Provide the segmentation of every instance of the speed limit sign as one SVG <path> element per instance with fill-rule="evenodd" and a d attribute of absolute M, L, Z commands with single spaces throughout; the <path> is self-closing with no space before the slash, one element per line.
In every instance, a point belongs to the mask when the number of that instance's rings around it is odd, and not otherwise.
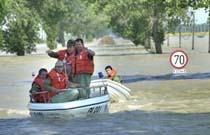
<path fill-rule="evenodd" d="M 175 51 L 171 53 L 170 58 L 170 64 L 176 69 L 182 69 L 188 64 L 189 60 L 188 56 L 186 52 L 182 50 L 175 50 Z"/>

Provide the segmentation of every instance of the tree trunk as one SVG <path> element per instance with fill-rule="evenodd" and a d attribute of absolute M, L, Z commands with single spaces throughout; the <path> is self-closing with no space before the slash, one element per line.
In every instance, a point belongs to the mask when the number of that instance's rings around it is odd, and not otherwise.
<path fill-rule="evenodd" d="M 162 54 L 162 48 L 160 43 L 155 43 L 156 53 L 158 54 Z"/>
<path fill-rule="evenodd" d="M 210 5 L 209 8 L 209 15 L 208 19 L 209 25 L 209 54 L 210 52 Z"/>
<path fill-rule="evenodd" d="M 208 52 L 210 53 L 210 19 L 209 22 L 209 48 Z M 210 18 L 210 17 L 209 16 L 209 18 Z"/>
<path fill-rule="evenodd" d="M 153 6 L 153 14 L 152 19 L 153 23 L 152 28 L 152 35 L 155 46 L 156 53 L 158 54 L 162 54 L 162 46 L 161 46 L 164 40 L 164 32 L 162 26 L 162 24 L 160 20 L 161 10 L 160 12 L 160 7 L 158 6 L 159 4 L 155 2 Z"/>
<path fill-rule="evenodd" d="M 171 45 L 170 44 L 170 40 L 169 31 L 167 34 L 168 39 L 167 37 L 167 46 Z"/>
<path fill-rule="evenodd" d="M 162 49 L 161 42 L 160 42 L 158 33 L 159 27 L 157 26 L 161 25 L 159 23 L 159 19 L 157 15 L 158 14 L 157 11 L 154 11 L 154 15 L 153 26 L 153 37 L 155 44 L 156 53 L 161 54 L 162 54 Z"/>
<path fill-rule="evenodd" d="M 209 30 L 209 48 L 208 53 L 210 53 L 210 5 L 209 7 L 209 14 L 208 18 L 209 28 L 208 32 Z"/>
<path fill-rule="evenodd" d="M 179 48 L 181 48 L 181 24 L 179 27 Z"/>
<path fill-rule="evenodd" d="M 194 39 L 195 25 L 195 13 L 194 12 L 192 13 L 193 17 L 193 21 L 192 34 L 192 50 L 194 50 Z"/>
<path fill-rule="evenodd" d="M 25 50 L 23 49 L 19 50 L 16 52 L 17 57 L 18 56 L 25 56 Z"/>
<path fill-rule="evenodd" d="M 64 48 L 65 44 L 64 32 L 64 28 L 62 24 L 60 24 L 59 35 L 59 41 L 62 45 Z"/>
<path fill-rule="evenodd" d="M 145 44 L 145 48 L 147 49 L 151 49 L 150 35 L 150 33 L 149 31 L 146 35 Z"/>

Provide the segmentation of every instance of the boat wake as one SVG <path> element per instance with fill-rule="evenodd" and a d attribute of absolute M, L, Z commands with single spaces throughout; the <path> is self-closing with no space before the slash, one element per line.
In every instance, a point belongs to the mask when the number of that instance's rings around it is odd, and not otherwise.
<path fill-rule="evenodd" d="M 1 108 L 0 111 L 0 118 L 13 118 L 22 117 L 20 118 L 24 117 L 28 117 L 29 115 L 29 111 L 28 110 L 24 110 L 12 109 L 7 109 Z"/>

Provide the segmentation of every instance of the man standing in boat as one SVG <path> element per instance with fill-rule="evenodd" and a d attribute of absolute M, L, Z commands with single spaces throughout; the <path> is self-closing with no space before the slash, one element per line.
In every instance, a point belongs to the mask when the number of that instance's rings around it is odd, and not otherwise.
<path fill-rule="evenodd" d="M 66 102 L 71 101 L 79 99 L 78 98 L 79 93 L 77 89 L 73 89 L 69 88 L 72 87 L 69 81 L 68 82 L 68 77 L 66 73 L 63 72 L 64 65 L 62 61 L 58 60 L 55 65 L 55 69 L 54 67 L 48 74 L 48 76 L 46 80 L 45 79 L 44 88 L 45 90 L 49 91 L 52 104 L 53 103 Z"/>
<path fill-rule="evenodd" d="M 61 50 L 60 50 L 57 52 L 51 51 L 53 50 L 48 50 L 47 53 L 50 57 L 56 58 L 64 63 L 64 72 L 67 73 L 69 81 L 73 82 L 73 78 L 75 73 L 75 41 L 70 39 L 69 41 L 68 39 L 67 45 L 67 49 Z"/>
<path fill-rule="evenodd" d="M 94 60 L 95 52 L 85 47 L 84 48 L 84 43 L 82 39 L 80 38 L 79 38 L 75 40 L 76 57 L 75 74 L 75 78 L 74 78 L 76 83 L 78 83 L 81 88 L 85 88 L 84 89 L 80 89 L 80 98 L 88 98 L 90 93 L 90 88 L 89 88 L 91 80 L 91 77 L 94 71 Z"/>

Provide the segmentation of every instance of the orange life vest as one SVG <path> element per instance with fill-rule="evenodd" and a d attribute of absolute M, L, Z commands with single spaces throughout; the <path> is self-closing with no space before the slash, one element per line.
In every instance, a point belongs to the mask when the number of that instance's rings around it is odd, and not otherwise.
<path fill-rule="evenodd" d="M 67 57 L 68 53 L 67 54 L 67 49 L 62 50 L 58 51 L 58 59 L 62 61 Z"/>
<path fill-rule="evenodd" d="M 79 55 L 76 55 L 76 66 L 75 70 L 76 74 L 79 73 L 85 73 L 92 74 L 94 71 L 94 65 L 93 58 L 91 61 L 88 57 L 88 52 L 86 50 L 82 50 Z"/>
<path fill-rule="evenodd" d="M 66 64 L 72 65 L 71 66 L 71 74 L 74 75 L 75 73 L 75 58 L 76 60 L 75 55 L 75 51 L 73 52 L 69 55 L 67 51 L 67 49 L 63 50 L 58 51 L 58 59 L 62 61 L 65 60 L 66 60 Z"/>
<path fill-rule="evenodd" d="M 66 74 L 64 72 L 60 73 L 56 72 L 55 68 L 54 70 L 53 68 L 48 74 L 49 78 L 50 76 L 51 82 L 51 86 L 60 90 L 62 89 L 66 89 L 68 86 L 68 78 Z M 50 98 L 51 98 L 57 94 L 58 93 L 60 92 L 49 91 L 51 92 L 49 92 L 50 94 Z"/>
<path fill-rule="evenodd" d="M 50 101 L 49 92 L 46 91 L 46 93 L 34 94 L 32 95 L 35 101 L 38 102 L 49 102 Z M 37 84 L 40 88 L 40 92 L 44 92 L 45 91 L 44 88 L 44 80 L 43 80 L 37 76 L 34 81 L 33 83 Z"/>
<path fill-rule="evenodd" d="M 40 88 L 40 92 L 44 91 L 44 80 L 43 80 L 38 76 L 37 75 L 33 83 L 36 83 Z"/>
<path fill-rule="evenodd" d="M 108 79 L 113 80 L 116 74 L 117 74 L 117 70 L 113 68 L 112 67 L 111 73 L 108 77 Z"/>
<path fill-rule="evenodd" d="M 66 89 L 68 86 L 68 78 L 66 74 L 64 72 L 60 73 L 56 72 L 55 68 L 54 70 L 53 68 L 49 73 L 48 75 L 51 79 L 51 86 L 58 89 Z"/>

